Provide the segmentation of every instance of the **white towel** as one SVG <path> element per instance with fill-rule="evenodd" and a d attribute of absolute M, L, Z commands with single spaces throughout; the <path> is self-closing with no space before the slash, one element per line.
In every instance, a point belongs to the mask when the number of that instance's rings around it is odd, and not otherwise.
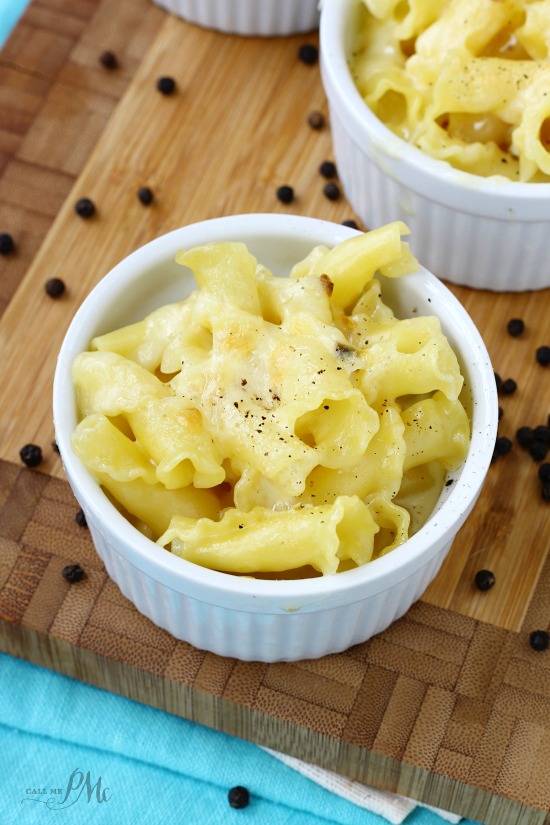
<path fill-rule="evenodd" d="M 432 807 L 393 793 L 374 789 L 360 782 L 349 779 L 336 773 L 302 761 L 294 757 L 264 748 L 270 754 L 301 774 L 333 793 L 388 820 L 393 825 L 401 825 L 409 814 L 419 805 L 428 808 L 453 825 L 461 821 L 461 816 Z"/>

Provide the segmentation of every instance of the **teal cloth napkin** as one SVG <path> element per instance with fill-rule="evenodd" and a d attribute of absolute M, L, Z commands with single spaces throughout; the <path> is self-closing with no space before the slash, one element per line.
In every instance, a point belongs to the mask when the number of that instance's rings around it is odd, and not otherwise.
<path fill-rule="evenodd" d="M 91 823 L 122 825 L 143 822 L 149 825 L 230 825 L 235 822 L 256 825 L 387 825 L 386 820 L 333 794 L 288 767 L 257 746 L 4 654 L 0 654 L 0 823 L 24 825 L 54 822 L 68 825 Z M 406 818 L 406 825 L 445 825 L 443 818 L 419 807 Z M 250 791 L 250 804 L 244 809 L 231 809 L 227 796 L 229 789 L 240 784 Z M 466 819 L 462 825 L 476 825 Z"/>
<path fill-rule="evenodd" d="M 26 8 L 29 4 L 30 0 L 0 0 L 0 48 L 3 46 L 9 35 Z"/>

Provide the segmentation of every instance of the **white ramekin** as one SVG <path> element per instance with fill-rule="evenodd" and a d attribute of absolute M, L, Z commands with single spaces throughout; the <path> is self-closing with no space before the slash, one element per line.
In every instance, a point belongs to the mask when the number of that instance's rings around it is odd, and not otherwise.
<path fill-rule="evenodd" d="M 334 155 L 345 194 L 359 218 L 371 229 L 397 219 L 403 219 L 410 228 L 425 266 L 440 277 L 457 284 L 498 291 L 521 291 L 550 287 L 550 267 L 546 262 L 550 221 L 550 184 L 517 183 L 486 178 L 456 170 L 448 163 L 432 158 L 399 138 L 376 117 L 362 99 L 349 71 L 348 58 L 352 49 L 360 0 L 323 0 L 320 29 L 320 50 L 322 79 L 329 106 Z"/>
<path fill-rule="evenodd" d="M 153 0 L 157 5 L 193 24 L 231 34 L 250 36 L 282 36 L 311 31 L 319 27 L 319 0 Z"/>
<path fill-rule="evenodd" d="M 112 578 L 139 611 L 178 638 L 218 654 L 248 660 L 274 661 L 313 658 L 345 649 L 376 634 L 406 612 L 435 576 L 456 534 L 475 503 L 488 470 L 496 436 L 498 408 L 493 370 L 484 343 L 465 309 L 439 279 L 424 269 L 399 281 L 385 280 L 385 298 L 399 316 L 437 313 L 461 364 L 470 403 L 472 435 L 469 453 L 461 469 L 453 474 L 454 484 L 445 487 L 434 513 L 422 529 L 401 547 L 363 567 L 337 575 L 297 581 L 253 580 L 205 569 L 176 556 L 144 537 L 116 510 L 79 459 L 71 451 L 70 438 L 78 420 L 70 371 L 76 355 L 89 347 L 91 337 L 138 320 L 157 307 L 184 298 L 195 285 L 191 274 L 173 261 L 178 250 L 220 240 L 243 240 L 255 256 L 277 275 L 287 274 L 292 265 L 320 243 L 332 246 L 357 233 L 353 229 L 312 218 L 271 214 L 223 217 L 187 226 L 154 240 L 125 258 L 99 282 L 77 311 L 60 350 L 54 379 L 53 404 L 56 438 L 70 485 L 85 513 L 96 549 Z"/>

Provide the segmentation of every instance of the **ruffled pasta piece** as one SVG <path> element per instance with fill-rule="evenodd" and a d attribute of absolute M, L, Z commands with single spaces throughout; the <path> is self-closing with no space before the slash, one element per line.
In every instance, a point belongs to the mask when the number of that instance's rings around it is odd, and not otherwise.
<path fill-rule="evenodd" d="M 76 391 L 78 408 L 82 417 L 96 411 L 107 416 L 115 416 L 135 410 L 146 401 L 171 395 L 172 390 L 150 372 L 138 364 L 118 354 L 110 352 L 85 352 L 78 355 L 73 363 L 72 378 Z"/>
<path fill-rule="evenodd" d="M 537 173 L 540 169 L 545 175 L 550 176 L 550 63 L 546 63 L 539 68 L 534 78 L 523 90 L 523 112 L 520 123 L 512 134 L 513 148 L 520 158 L 521 179 L 525 182 L 537 177 Z"/>
<path fill-rule="evenodd" d="M 345 308 L 357 301 L 363 289 L 377 271 L 392 264 L 396 264 L 405 256 L 413 272 L 418 266 L 417 261 L 410 255 L 410 251 L 401 240 L 401 236 L 410 232 L 402 221 L 397 221 L 348 239 L 337 245 L 316 263 L 313 274 L 320 277 L 326 274 L 333 286 L 331 301 L 337 305 Z"/>
<path fill-rule="evenodd" d="M 221 458 L 210 434 L 205 429 L 201 413 L 188 405 L 184 399 L 175 396 L 149 401 L 127 417 L 137 440 L 141 446 L 151 457 L 156 465 L 156 478 L 169 489 L 184 487 L 191 484 L 198 488 L 214 487 L 223 482 L 225 478 L 225 472 L 221 464 Z"/>
<path fill-rule="evenodd" d="M 257 261 L 242 242 L 218 242 L 194 248 L 188 251 L 179 252 L 176 257 L 177 263 L 191 269 L 200 288 L 221 306 L 230 304 L 255 315 L 260 315 L 260 303 L 256 283 L 256 273 Z"/>
<path fill-rule="evenodd" d="M 441 13 L 416 40 L 416 53 L 425 56 L 439 56 L 443 66 L 446 58 L 454 51 L 461 49 L 477 56 L 504 27 L 516 28 L 524 22 L 523 0 L 454 0 L 445 6 Z"/>
<path fill-rule="evenodd" d="M 446 471 L 436 460 L 427 464 L 418 465 L 404 472 L 400 489 L 393 502 L 407 511 L 410 516 L 409 536 L 414 535 L 425 523 L 434 509 L 440 496 L 445 479 Z"/>
<path fill-rule="evenodd" d="M 274 349 L 268 369 L 282 404 L 277 414 L 286 421 L 300 439 L 316 449 L 317 463 L 330 468 L 344 468 L 353 463 L 357 456 L 362 454 L 379 426 L 378 415 L 367 403 L 362 393 L 352 385 L 346 370 L 342 368 L 343 361 L 337 353 L 346 351 L 346 347 L 338 342 L 334 345 L 330 338 L 323 340 L 323 331 L 319 330 L 318 335 L 302 335 L 309 330 L 300 325 L 300 321 L 307 323 L 307 316 L 299 316 L 297 324 L 283 326 L 284 335 L 279 346 Z"/>
<path fill-rule="evenodd" d="M 227 308 L 219 311 L 213 320 L 213 347 L 210 359 L 203 367 L 195 385 L 190 386 L 185 370 L 171 384 L 175 392 L 184 396 L 200 410 L 207 430 L 215 435 L 217 448 L 222 458 L 235 456 L 274 481 L 288 486 L 293 493 L 302 491 L 305 478 L 317 461 L 316 452 L 297 437 L 288 421 L 278 415 L 281 400 L 277 394 L 276 376 L 271 373 L 268 362 L 276 341 L 282 340 L 281 332 L 273 328 L 274 337 L 266 333 L 263 320 L 236 309 Z"/>
<path fill-rule="evenodd" d="M 317 408 L 300 416 L 296 421 L 295 428 L 296 435 L 307 443 L 311 442 L 316 451 L 318 464 L 326 468 L 343 469 L 353 466 L 358 454 L 362 454 L 379 428 L 379 422 L 377 414 L 366 402 L 360 390 L 351 389 L 344 398 L 325 397 Z"/>
<path fill-rule="evenodd" d="M 368 285 L 360 299 L 351 311 L 349 315 L 337 316 L 334 321 L 344 331 L 351 346 L 359 353 L 368 346 L 372 338 L 395 325 L 399 321 L 395 317 L 393 311 L 382 301 L 380 280 L 374 279 Z M 355 364 L 356 369 L 360 368 L 360 361 Z"/>
<path fill-rule="evenodd" d="M 523 105 L 522 93 L 533 81 L 537 73 L 538 67 L 533 61 L 515 61 L 498 58 L 469 58 L 464 55 L 447 59 L 446 64 L 441 66 L 433 91 L 433 101 L 427 110 L 427 118 L 434 120 L 442 115 L 449 113 L 465 113 L 476 114 L 493 113 L 506 123 L 513 124 L 520 120 Z"/>
<path fill-rule="evenodd" d="M 532 2 L 527 5 L 525 11 L 526 15 L 524 25 L 518 28 L 515 33 L 517 38 L 533 60 L 547 60 L 550 55 L 550 4 L 549 0 L 539 0 L 539 2 Z"/>
<path fill-rule="evenodd" d="M 334 323 L 343 331 L 350 346 L 355 354 L 352 359 L 350 355 L 345 361 L 349 363 L 350 371 L 361 369 L 361 351 L 368 346 L 372 339 L 396 324 L 398 320 L 391 309 L 382 301 L 380 280 L 374 278 L 367 286 L 362 296 L 348 315 L 344 313 L 339 314 L 335 313 Z"/>
<path fill-rule="evenodd" d="M 397 407 L 387 406 L 380 411 L 380 425 L 376 434 L 372 437 L 366 450 L 352 467 L 345 470 L 332 470 L 318 465 L 307 478 L 305 490 L 299 500 L 313 504 L 332 503 L 339 495 L 358 496 L 363 499 L 378 492 L 389 499 L 396 495 L 401 483 L 405 456 L 404 425 Z"/>
<path fill-rule="evenodd" d="M 358 565 L 368 561 L 372 554 L 374 536 L 379 529 L 366 505 L 356 497 L 349 498 L 342 496 L 331 505 L 320 507 L 303 507 L 282 511 L 275 511 L 257 507 L 247 513 L 232 509 L 225 512 L 220 521 L 174 517 L 169 528 L 157 541 L 163 546 L 170 545 L 171 551 L 185 559 L 209 568 L 235 573 L 250 574 L 268 571 L 286 571 L 309 565 L 325 575 L 335 574 L 341 560 L 351 559 Z"/>
<path fill-rule="evenodd" d="M 394 18 L 393 17 L 395 10 L 400 0 L 362 0 L 362 1 L 372 15 L 380 19 Z"/>
<path fill-rule="evenodd" d="M 466 411 L 458 399 L 450 400 L 440 392 L 436 392 L 433 397 L 417 401 L 402 412 L 402 419 L 405 425 L 404 432 L 406 451 L 404 466 L 405 471 L 422 464 L 438 461 L 445 470 L 454 470 L 465 460 L 468 451 L 470 438 L 470 428 Z"/>
<path fill-rule="evenodd" d="M 370 335 L 369 344 L 361 353 L 363 368 L 358 377 L 358 382 L 367 401 L 372 406 L 378 406 L 402 396 L 430 393 L 439 390 L 452 400 L 458 398 L 463 382 L 456 356 L 441 330 L 439 319 L 431 317 L 404 319 L 382 330 L 376 335 Z"/>
<path fill-rule="evenodd" d="M 91 343 L 91 350 L 106 351 L 116 353 L 139 364 L 150 372 L 154 372 L 160 365 L 166 348 L 178 333 L 181 328 L 187 326 L 192 316 L 193 299 L 188 302 L 181 302 L 164 306 L 158 309 L 139 322 L 94 338 Z"/>
<path fill-rule="evenodd" d="M 218 519 L 220 514 L 220 503 L 215 493 L 205 489 L 196 489 L 192 486 L 175 490 L 167 490 L 161 483 L 147 484 L 143 479 L 137 478 L 131 481 L 120 481 L 105 473 L 93 473 L 100 484 L 120 507 L 151 530 L 153 541 L 168 529 L 172 518 L 181 517 L 195 521 L 200 518 Z"/>
<path fill-rule="evenodd" d="M 332 319 L 329 297 L 331 291 L 327 283 L 318 277 L 305 272 L 299 276 L 286 278 L 276 277 L 270 274 L 263 274 L 258 281 L 258 290 L 264 319 L 270 323 L 279 324 L 289 320 L 294 315 L 306 313 L 326 325 L 331 325 Z"/>
<path fill-rule="evenodd" d="M 212 347 L 212 334 L 211 317 L 217 306 L 216 302 L 210 297 L 200 292 L 195 292 L 188 297 L 188 312 L 182 324 L 165 348 L 160 365 L 161 372 L 169 375 L 180 372 L 184 367 L 186 371 L 195 367 L 201 369 L 203 364 L 208 360 Z"/>
<path fill-rule="evenodd" d="M 290 340 L 290 336 L 296 336 L 305 343 L 315 347 L 324 367 L 324 359 L 327 354 L 332 358 L 339 348 L 348 347 L 348 342 L 344 333 L 335 326 L 331 319 L 328 323 L 311 314 L 304 310 L 301 310 L 290 314 L 283 320 L 280 326 L 280 333 L 274 339 L 276 346 L 286 348 L 289 354 L 298 351 L 297 359 L 303 358 L 299 350 Z"/>
<path fill-rule="evenodd" d="M 368 507 L 374 520 L 380 529 L 375 537 L 374 552 L 375 557 L 379 557 L 388 553 L 405 542 L 409 536 L 410 515 L 406 509 L 392 501 L 382 494 L 372 495 L 368 500 Z"/>
<path fill-rule="evenodd" d="M 520 180 L 520 165 L 518 160 L 492 140 L 488 142 L 477 141 L 473 143 L 466 139 L 467 134 L 473 134 L 479 123 L 483 126 L 479 117 L 455 114 L 448 119 L 453 128 L 451 135 L 435 121 L 425 123 L 416 140 L 418 147 L 435 158 L 449 162 L 457 169 L 482 176 L 497 176 Z M 483 123 L 488 124 L 490 120 L 488 116 L 483 116 Z M 512 133 L 511 129 L 507 131 L 506 142 Z M 491 132 L 495 134 L 496 128 L 491 127 Z M 497 128 L 502 129 L 502 121 Z"/>
<path fill-rule="evenodd" d="M 399 66 L 387 66 L 383 64 L 372 66 L 367 70 L 367 66 L 361 66 L 359 70 L 364 78 L 360 90 L 366 103 L 378 118 L 403 139 L 408 140 L 415 134 L 417 126 L 424 116 L 425 106 L 425 101 L 421 91 L 417 88 L 411 76 L 407 73 L 406 69 Z"/>
<path fill-rule="evenodd" d="M 105 473 L 121 483 L 140 478 L 149 485 L 156 483 L 155 467 L 150 458 L 140 445 L 122 433 L 106 416 L 98 414 L 90 414 L 79 423 L 71 437 L 71 445 L 74 452 L 95 475 Z"/>
<path fill-rule="evenodd" d="M 288 490 L 269 479 L 261 473 L 244 465 L 241 469 L 240 476 L 234 485 L 233 495 L 235 509 L 242 511 L 249 511 L 256 507 L 278 510 L 291 509 L 298 502 L 298 498 L 290 494 Z"/>
<path fill-rule="evenodd" d="M 290 271 L 289 276 L 290 279 L 296 279 L 305 277 L 314 273 L 317 263 L 325 257 L 330 250 L 329 247 L 322 245 L 318 245 L 313 247 L 306 257 L 293 265 Z"/>
<path fill-rule="evenodd" d="M 407 40 L 416 36 L 435 21 L 450 0 L 408 0 L 405 11 L 400 0 L 363 0 L 363 2 L 373 16 L 379 20 L 391 20 L 398 40 Z"/>

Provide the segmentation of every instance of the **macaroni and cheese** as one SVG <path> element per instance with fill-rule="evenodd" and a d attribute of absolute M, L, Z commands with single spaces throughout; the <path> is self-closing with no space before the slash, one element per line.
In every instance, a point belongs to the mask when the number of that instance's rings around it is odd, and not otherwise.
<path fill-rule="evenodd" d="M 176 261 L 193 272 L 198 287 L 183 301 L 160 308 L 141 321 L 93 339 L 90 349 L 77 357 L 72 368 L 80 420 L 72 437 L 72 448 L 125 515 L 150 538 L 192 562 L 226 572 L 247 575 L 306 576 L 335 573 L 365 563 L 403 543 L 425 520 L 438 498 L 447 473 L 463 463 L 469 444 L 469 420 L 459 397 L 463 383 L 458 362 L 435 317 L 396 318 L 381 296 L 381 279 L 403 277 L 418 266 L 402 236 L 409 230 L 399 221 L 349 239 L 332 249 L 318 246 L 285 277 L 275 277 L 239 242 L 220 242 L 180 252 Z"/>
<path fill-rule="evenodd" d="M 483 176 L 503 176 L 514 181 L 550 183 L 550 0 L 362 0 L 360 22 L 350 67 L 356 84 L 364 100 L 377 117 L 399 136 L 431 156 L 448 162 L 457 169 Z"/>

